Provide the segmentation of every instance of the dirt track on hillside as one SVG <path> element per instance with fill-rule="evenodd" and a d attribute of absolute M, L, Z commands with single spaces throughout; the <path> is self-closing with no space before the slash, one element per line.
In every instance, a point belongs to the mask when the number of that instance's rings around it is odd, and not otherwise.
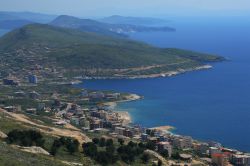
<path fill-rule="evenodd" d="M 40 132 L 54 136 L 57 136 L 62 137 L 62 136 L 75 138 L 76 139 L 82 144 L 84 142 L 89 142 L 90 140 L 89 138 L 78 129 L 73 126 L 69 124 L 66 125 L 65 128 L 59 128 L 38 124 L 30 120 L 30 118 L 22 114 L 11 113 L 6 111 L 2 109 L 0 109 L 0 112 L 3 112 L 11 117 L 12 119 L 23 123 L 29 127 L 35 128 L 39 130 Z"/>

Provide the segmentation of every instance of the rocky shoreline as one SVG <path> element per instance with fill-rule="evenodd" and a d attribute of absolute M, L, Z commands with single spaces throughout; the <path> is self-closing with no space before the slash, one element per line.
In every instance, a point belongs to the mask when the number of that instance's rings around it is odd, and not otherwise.
<path fill-rule="evenodd" d="M 117 103 L 134 101 L 137 100 L 143 99 L 143 96 L 140 96 L 136 94 L 129 94 L 123 98 L 126 98 L 115 102 L 110 102 L 102 103 L 110 109 L 117 113 L 118 113 L 119 117 L 123 120 L 124 124 L 128 125 L 128 124 L 132 123 L 132 118 L 128 111 L 117 111 L 116 109 Z M 174 76 L 180 74 L 192 71 L 196 71 L 201 70 L 211 69 L 213 67 L 210 65 L 204 65 L 189 69 L 180 69 L 176 71 L 172 71 L 163 73 L 148 75 L 142 75 L 134 77 L 127 77 L 123 79 L 129 79 L 148 78 L 167 77 L 169 77 Z M 152 127 L 152 129 L 160 130 L 161 131 L 166 132 L 170 132 L 175 129 L 173 126 L 155 126 L 157 127 Z M 93 79 L 116 79 L 113 77 L 98 77 L 96 78 L 90 78 Z"/>
<path fill-rule="evenodd" d="M 202 70 L 205 70 L 213 68 L 213 66 L 211 65 L 205 64 L 207 65 L 203 65 L 192 68 L 185 69 L 179 68 L 181 69 L 171 71 L 158 73 L 156 74 L 138 75 L 122 75 L 110 76 L 104 77 L 100 76 L 94 77 L 86 77 L 82 79 L 86 80 L 97 79 L 103 80 L 101 79 L 140 79 L 151 78 L 166 77 L 177 76 L 175 75 L 183 74 L 187 72 Z"/>

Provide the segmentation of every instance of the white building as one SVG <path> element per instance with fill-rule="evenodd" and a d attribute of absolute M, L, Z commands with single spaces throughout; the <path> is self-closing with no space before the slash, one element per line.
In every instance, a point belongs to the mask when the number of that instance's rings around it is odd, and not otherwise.
<path fill-rule="evenodd" d="M 232 164 L 233 162 L 234 166 L 250 166 L 250 153 L 249 155 L 247 154 L 242 154 L 238 155 L 240 154 L 235 154 L 234 156 L 233 154 L 232 160 Z"/>

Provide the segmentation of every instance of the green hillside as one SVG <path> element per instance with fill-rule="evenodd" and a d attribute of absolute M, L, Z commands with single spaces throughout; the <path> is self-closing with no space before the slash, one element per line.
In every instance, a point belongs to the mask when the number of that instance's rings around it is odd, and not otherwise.
<path fill-rule="evenodd" d="M 44 67 L 51 68 L 66 69 L 65 73 L 69 72 L 73 75 L 85 72 L 85 74 L 96 76 L 109 76 L 115 74 L 124 75 L 123 71 L 132 70 L 128 73 L 133 73 L 133 75 L 148 74 L 152 74 L 180 69 L 187 69 L 199 66 L 207 62 L 210 62 L 223 60 L 223 58 L 217 56 L 176 49 L 165 49 L 157 48 L 141 42 L 137 42 L 129 39 L 113 38 L 108 36 L 104 36 L 93 33 L 83 32 L 75 30 L 55 27 L 47 25 L 37 24 L 32 24 L 13 31 L 0 38 L 0 56 L 2 64 L 1 66 L 6 69 L 7 67 L 24 70 L 26 67 L 30 67 L 33 64 L 38 64 Z M 118 69 L 127 69 L 125 70 L 116 70 Z"/>

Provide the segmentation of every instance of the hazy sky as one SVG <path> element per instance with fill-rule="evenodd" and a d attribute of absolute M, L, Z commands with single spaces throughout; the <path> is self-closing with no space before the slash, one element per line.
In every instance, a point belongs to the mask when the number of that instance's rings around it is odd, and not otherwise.
<path fill-rule="evenodd" d="M 79 16 L 106 16 L 116 14 L 124 15 L 145 16 L 153 16 L 182 15 L 245 15 L 250 13 L 250 0 L 0 0 L 0 10 L 5 11 L 29 11 L 45 13 L 56 14 L 67 14 Z"/>

